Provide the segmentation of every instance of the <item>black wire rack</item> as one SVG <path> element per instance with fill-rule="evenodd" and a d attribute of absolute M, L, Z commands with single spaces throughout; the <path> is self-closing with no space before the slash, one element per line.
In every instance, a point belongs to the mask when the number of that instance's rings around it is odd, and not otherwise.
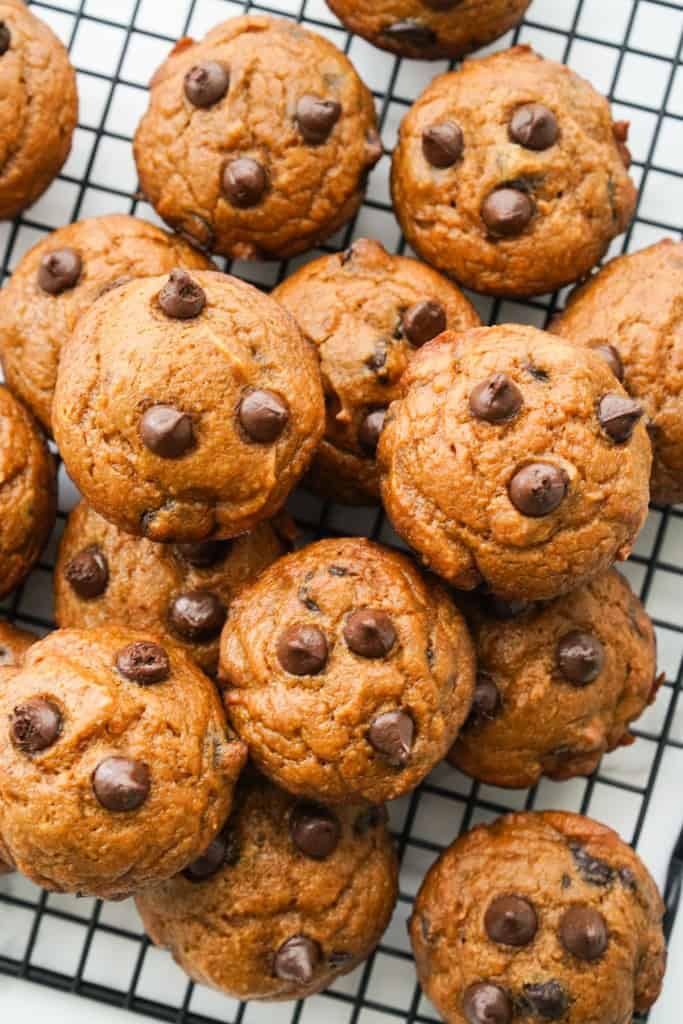
<path fill-rule="evenodd" d="M 678 706 L 683 673 L 683 509 L 655 508 L 625 571 L 655 621 L 667 680 L 654 707 L 638 723 L 635 746 L 626 754 L 608 756 L 590 779 L 557 785 L 545 780 L 532 790 L 508 792 L 474 783 L 444 765 L 415 792 L 390 808 L 402 864 L 400 896 L 396 914 L 376 953 L 356 972 L 305 1003 L 272 1005 L 240 1004 L 188 982 L 168 956 L 146 940 L 132 903 L 110 904 L 44 893 L 17 875 L 1 880 L 0 972 L 175 1024 L 388 1024 L 392 1021 L 427 1024 L 439 1019 L 417 987 L 405 926 L 415 892 L 432 859 L 458 834 L 477 823 L 514 809 L 559 807 L 591 814 L 611 825 L 658 864 L 667 906 L 666 935 L 673 931 L 683 877 L 683 844 L 681 804 L 666 797 L 683 768 L 683 708 Z M 431 77 L 447 65 L 406 62 L 375 50 L 344 31 L 322 0 L 103 0 L 48 0 L 30 6 L 55 28 L 69 46 L 79 77 L 81 112 L 74 151 L 60 178 L 31 210 L 11 224 L 0 224 L 3 281 L 26 249 L 48 231 L 73 219 L 117 211 L 156 219 L 138 192 L 129 145 L 145 100 L 147 78 L 179 36 L 202 33 L 226 17 L 249 12 L 291 17 L 330 37 L 350 55 L 373 90 L 387 154 L 373 176 L 362 212 L 324 251 L 343 249 L 358 235 L 376 236 L 395 252 L 406 248 L 392 213 L 387 186 L 389 156 L 402 115 Z M 683 219 L 683 0 L 534 0 L 522 25 L 493 48 L 523 41 L 585 74 L 612 100 L 616 116 L 632 122 L 633 173 L 641 189 L 636 219 L 611 252 L 634 250 L 665 236 L 682 237 Z M 61 468 L 60 513 L 54 539 L 27 584 L 0 605 L 1 615 L 41 634 L 53 628 L 50 579 L 57 541 L 76 495 Z M 298 492 L 291 507 L 307 539 L 333 534 L 364 534 L 390 544 L 399 543 L 380 511 L 346 509 Z M 480 312 L 489 322 L 519 320 L 544 326 L 563 297 L 552 296 L 522 303 L 474 298 Z M 227 268 L 266 290 L 282 280 L 292 268 L 286 263 L 260 266 L 236 263 Z M 653 1024 L 665 1019 L 654 1010 Z"/>

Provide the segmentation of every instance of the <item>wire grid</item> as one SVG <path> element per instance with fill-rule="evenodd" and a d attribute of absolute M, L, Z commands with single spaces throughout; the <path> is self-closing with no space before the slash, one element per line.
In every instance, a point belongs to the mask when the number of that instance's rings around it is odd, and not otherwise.
<path fill-rule="evenodd" d="M 667 933 L 672 931 L 683 876 L 683 842 L 674 836 L 681 824 L 666 806 L 667 838 L 662 841 L 661 778 L 683 770 L 683 707 L 678 704 L 683 672 L 683 590 L 683 509 L 654 508 L 625 572 L 654 618 L 667 679 L 657 702 L 633 729 L 638 741 L 627 753 L 609 755 L 591 779 L 557 785 L 545 780 L 530 791 L 507 792 L 475 783 L 443 765 L 416 792 L 393 805 L 390 812 L 402 864 L 400 897 L 395 917 L 376 953 L 349 977 L 338 980 L 327 993 L 302 1003 L 271 1005 L 241 1004 L 189 983 L 166 954 L 149 945 L 131 902 L 117 904 L 44 893 L 16 875 L 2 881 L 3 927 L 0 942 L 0 972 L 178 1024 L 312 1024 L 389 1024 L 392 1020 L 428 1024 L 439 1019 L 416 985 L 405 925 L 416 889 L 433 858 L 461 831 L 513 809 L 559 807 L 588 813 L 616 827 L 632 844 L 666 848 L 659 856 L 660 882 L 666 877 Z M 145 86 L 150 74 L 179 36 L 199 35 L 223 18 L 248 12 L 289 16 L 330 37 L 348 53 L 374 91 L 386 153 L 392 148 L 400 119 L 419 92 L 444 65 L 406 62 L 375 50 L 343 31 L 322 0 L 271 0 L 271 4 L 232 0 L 64 0 L 30 4 L 68 44 L 79 76 L 81 118 L 71 159 L 46 196 L 14 223 L 0 225 L 3 281 L 25 250 L 47 232 L 73 219 L 117 211 L 157 219 L 138 192 L 130 144 L 135 125 L 146 104 Z M 680 238 L 683 227 L 683 66 L 683 0 L 535 0 L 521 26 L 489 50 L 524 40 L 589 77 L 613 102 L 616 117 L 632 121 L 633 173 L 641 188 L 637 215 L 627 234 L 616 242 L 611 253 L 637 249 L 667 235 Z M 0 606 L 5 617 L 41 633 L 53 628 L 50 579 L 58 536 L 77 495 L 60 467 L 60 509 L 56 534 L 29 582 Z M 331 534 L 365 534 L 389 544 L 401 545 L 380 511 L 346 509 L 298 492 L 291 507 L 308 540 Z M 387 185 L 389 159 L 386 155 L 373 177 L 362 211 L 323 251 L 336 251 L 361 235 L 378 236 L 392 251 L 406 251 L 392 212 Z M 472 298 L 488 322 L 518 320 L 544 326 L 563 297 L 553 296 L 522 303 Z M 227 268 L 266 290 L 281 280 L 295 264 L 253 265 L 234 263 Z"/>

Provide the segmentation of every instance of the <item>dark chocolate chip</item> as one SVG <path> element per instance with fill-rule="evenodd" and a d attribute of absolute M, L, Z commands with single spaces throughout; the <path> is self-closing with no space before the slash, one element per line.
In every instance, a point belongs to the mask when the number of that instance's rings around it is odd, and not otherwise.
<path fill-rule="evenodd" d="M 583 686 L 592 682 L 598 677 L 604 665 L 605 654 L 603 645 L 597 637 L 585 631 L 575 630 L 562 637 L 557 646 L 556 655 L 558 665 L 561 673 L 566 680 L 577 686 Z"/>
<path fill-rule="evenodd" d="M 406 19 L 389 25 L 382 30 L 382 35 L 395 42 L 419 49 L 430 48 L 436 44 L 438 39 L 437 35 L 431 27 L 414 19 Z"/>
<path fill-rule="evenodd" d="M 404 768 L 409 762 L 413 745 L 415 728 L 413 720 L 409 714 L 402 710 L 394 710 L 379 715 L 372 721 L 368 733 L 368 740 L 372 747 L 385 758 L 390 765 L 396 768 Z"/>
<path fill-rule="evenodd" d="M 143 685 L 155 684 L 164 681 L 169 678 L 171 670 L 169 657 L 164 648 L 157 644 L 149 641 L 138 641 L 130 644 L 118 652 L 115 659 L 116 667 L 120 674 L 130 681 Z"/>
<path fill-rule="evenodd" d="M 185 77 L 184 84 L 185 95 L 195 107 L 208 108 L 220 101 L 227 93 L 230 82 L 229 72 L 225 66 L 215 61 L 204 61 L 192 67 Z"/>
<path fill-rule="evenodd" d="M 291 938 L 282 944 L 277 951 L 274 962 L 274 971 L 276 976 L 282 980 L 303 986 L 310 984 L 321 958 L 321 951 L 318 943 L 304 935 L 299 935 Z"/>
<path fill-rule="evenodd" d="M 584 880 L 591 884 L 602 887 L 609 885 L 614 881 L 615 871 L 609 864 L 589 854 L 585 848 L 576 842 L 569 847 L 578 870 Z"/>
<path fill-rule="evenodd" d="M 150 792 L 151 781 L 149 767 L 142 762 L 122 757 L 111 757 L 101 761 L 93 773 L 92 784 L 97 801 L 107 810 L 120 812 L 137 810 L 145 802 Z"/>
<path fill-rule="evenodd" d="M 467 725 L 479 725 L 488 720 L 494 719 L 499 712 L 502 705 L 500 693 L 494 679 L 487 673 L 480 670 L 477 674 L 472 706 Z"/>
<path fill-rule="evenodd" d="M 340 566 L 330 566 L 328 571 L 330 575 L 338 577 L 344 577 L 348 575 L 348 570 Z"/>
<path fill-rule="evenodd" d="M 231 541 L 206 540 L 198 542 L 179 543 L 174 546 L 177 555 L 194 567 L 199 568 L 210 568 L 226 558 L 231 548 Z"/>
<path fill-rule="evenodd" d="M 66 247 L 45 254 L 40 261 L 37 277 L 38 286 L 44 291 L 52 295 L 57 295 L 75 286 L 79 279 L 82 269 L 82 258 L 73 248 Z"/>
<path fill-rule="evenodd" d="M 590 962 L 599 960 L 607 949 L 609 938 L 608 929 L 605 919 L 601 913 L 591 907 L 577 905 L 567 909 L 560 920 L 559 933 L 562 944 L 567 951 L 579 959 Z"/>
<path fill-rule="evenodd" d="M 212 877 L 225 866 L 234 866 L 239 860 L 239 851 L 234 834 L 226 829 L 214 839 L 204 853 L 187 867 L 182 873 L 185 878 L 192 882 L 201 882 Z"/>
<path fill-rule="evenodd" d="M 384 424 L 386 415 L 386 409 L 375 409 L 369 413 L 362 422 L 359 429 L 358 438 L 359 444 L 370 454 L 374 455 L 376 451 Z"/>
<path fill-rule="evenodd" d="M 526 364 L 525 368 L 530 375 L 535 379 L 541 382 L 547 382 L 550 378 L 548 372 L 532 363 L 530 362 Z"/>
<path fill-rule="evenodd" d="M 62 723 L 61 712 L 55 704 L 43 698 L 33 698 L 16 707 L 10 717 L 10 732 L 13 745 L 23 753 L 30 754 L 41 752 L 54 744 L 61 733 Z"/>
<path fill-rule="evenodd" d="M 424 157 L 430 165 L 442 169 L 450 167 L 460 160 L 464 151 L 464 135 L 460 126 L 452 121 L 445 121 L 431 126 L 423 131 L 422 146 Z"/>
<path fill-rule="evenodd" d="M 523 898 L 511 895 L 498 897 L 491 902 L 485 913 L 484 923 L 487 934 L 492 941 L 500 944 L 517 947 L 525 946 L 532 942 L 538 929 L 538 921 L 536 911 L 530 902 Z"/>
<path fill-rule="evenodd" d="M 216 637 L 220 632 L 226 620 L 226 610 L 224 604 L 216 594 L 205 590 L 195 590 L 182 593 L 175 597 L 170 605 L 168 615 L 169 623 L 176 632 L 187 639 L 195 641 L 205 641 Z"/>
<path fill-rule="evenodd" d="M 286 672 L 296 676 L 315 675 L 322 671 L 327 662 L 328 654 L 328 645 L 324 632 L 316 626 L 305 624 L 290 626 L 280 637 L 277 646 L 277 656 L 280 663 Z"/>
<path fill-rule="evenodd" d="M 562 889 L 566 890 L 571 887 L 572 883 L 572 878 L 566 873 L 562 875 L 561 883 Z"/>
<path fill-rule="evenodd" d="M 484 982 L 469 985 L 465 991 L 463 999 L 463 1011 L 468 1024 L 510 1024 L 513 1018 L 513 1005 L 506 992 L 495 984 Z"/>
<path fill-rule="evenodd" d="M 161 458 L 173 459 L 181 457 L 194 447 L 195 439 L 192 418 L 187 414 L 169 405 L 156 405 L 147 409 L 140 421 L 140 435 L 145 447 Z"/>
<path fill-rule="evenodd" d="M 11 44 L 11 34 L 5 22 L 1 20 L 0 25 L 0 56 L 5 55 Z"/>
<path fill-rule="evenodd" d="M 624 365 L 617 349 L 613 345 L 607 344 L 605 345 L 597 346 L 593 351 L 600 355 L 607 363 L 617 379 L 623 383 L 625 375 Z"/>
<path fill-rule="evenodd" d="M 532 201 L 526 193 L 517 189 L 503 187 L 491 192 L 484 202 L 481 211 L 482 219 L 491 233 L 498 236 L 509 237 L 521 234 L 528 225 L 533 216 L 534 208 Z"/>
<path fill-rule="evenodd" d="M 268 178 L 266 170 L 260 162 L 248 157 L 241 157 L 232 161 L 225 166 L 222 177 L 222 187 L 224 193 L 233 206 L 240 208 L 249 208 L 258 204 L 263 197 L 268 187 Z"/>
<path fill-rule="evenodd" d="M 365 361 L 366 365 L 372 370 L 379 374 L 385 368 L 387 360 L 387 343 L 385 339 L 378 339 L 375 343 L 374 350 L 370 356 Z"/>
<path fill-rule="evenodd" d="M 385 612 L 372 609 L 361 609 L 350 614 L 347 619 L 344 628 L 344 637 L 350 650 L 363 657 L 373 659 L 382 658 L 389 654 L 396 641 L 396 632 L 391 619 Z"/>
<path fill-rule="evenodd" d="M 84 549 L 68 562 L 64 570 L 65 578 L 78 596 L 85 599 L 91 599 L 99 596 L 105 592 L 108 584 L 109 576 L 107 559 L 99 546 L 94 544 Z"/>
<path fill-rule="evenodd" d="M 567 993 L 561 984 L 554 980 L 542 983 L 523 985 L 522 1005 L 532 1014 L 544 1020 L 556 1021 L 561 1019 L 566 1013 L 569 1006 L 569 999 Z"/>
<path fill-rule="evenodd" d="M 402 316 L 402 329 L 405 336 L 412 345 L 420 347 L 446 330 L 447 324 L 447 318 L 445 309 L 441 304 L 433 300 L 424 300 L 414 305 L 404 312 Z"/>
<path fill-rule="evenodd" d="M 327 140 L 340 117 L 342 112 L 341 104 L 335 100 L 323 99 L 310 95 L 305 95 L 298 100 L 296 111 L 296 118 L 300 133 L 306 142 L 313 145 L 322 144 Z"/>
<path fill-rule="evenodd" d="M 387 823 L 388 817 L 386 809 L 383 805 L 371 805 L 359 813 L 354 822 L 354 832 L 361 836 L 367 834 L 367 832 Z"/>
<path fill-rule="evenodd" d="M 600 401 L 598 411 L 598 418 L 603 429 L 614 442 L 618 444 L 626 443 L 631 437 L 637 424 L 644 414 L 642 406 L 628 397 L 616 394 L 607 394 Z"/>
<path fill-rule="evenodd" d="M 177 268 L 172 270 L 167 281 L 160 291 L 158 298 L 159 305 L 163 312 L 171 318 L 185 320 L 196 318 L 202 311 L 206 304 L 206 295 L 204 291 L 186 270 Z"/>
<path fill-rule="evenodd" d="M 289 420 L 289 410 L 287 405 L 281 397 L 273 392 L 265 390 L 257 390 L 249 393 L 241 401 L 238 414 L 241 425 L 249 438 L 259 443 L 272 443 L 278 439 L 284 430 Z"/>
<path fill-rule="evenodd" d="M 338 819 L 332 812 L 317 804 L 307 802 L 303 802 L 296 805 L 291 814 L 289 824 L 291 838 L 298 850 L 310 858 L 322 860 L 331 855 L 337 847 L 341 836 L 341 827 Z"/>
<path fill-rule="evenodd" d="M 510 136 L 513 141 L 529 149 L 537 151 L 546 150 L 555 144 L 559 136 L 559 126 L 555 114 L 548 108 L 541 104 L 527 104 L 516 109 L 510 123 Z"/>
<path fill-rule="evenodd" d="M 510 481 L 508 487 L 510 499 L 520 513 L 529 517 L 543 517 L 549 515 L 559 507 L 566 495 L 568 487 L 568 479 L 566 473 L 560 468 L 552 464 L 539 462 L 528 464 L 517 471 Z"/>
<path fill-rule="evenodd" d="M 473 416 L 491 423 L 500 423 L 514 418 L 520 410 L 523 404 L 523 397 L 521 391 L 507 375 L 502 373 L 496 373 L 476 386 L 470 394 L 469 407 Z"/>

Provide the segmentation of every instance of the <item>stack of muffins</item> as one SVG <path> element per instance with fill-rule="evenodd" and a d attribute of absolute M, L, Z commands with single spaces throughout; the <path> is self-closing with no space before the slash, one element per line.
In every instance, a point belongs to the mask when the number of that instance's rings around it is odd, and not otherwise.
<path fill-rule="evenodd" d="M 44 435 L 50 435 L 83 499 L 69 517 L 54 573 L 58 629 L 39 642 L 5 623 L 0 629 L 0 871 L 18 870 L 49 890 L 118 899 L 134 894 L 146 928 L 193 978 L 242 999 L 295 999 L 319 991 L 372 953 L 394 912 L 398 868 L 383 803 L 413 790 L 444 757 L 475 779 L 510 788 L 590 774 L 604 753 L 631 742 L 630 725 L 656 697 L 658 682 L 653 624 L 613 564 L 628 557 L 653 500 L 683 501 L 683 246 L 669 241 L 615 261 L 583 283 L 547 332 L 514 323 L 486 328 L 458 285 L 486 294 L 523 297 L 549 292 L 588 276 L 636 209 L 624 124 L 612 122 L 607 102 L 569 69 L 518 46 L 436 78 L 405 117 L 392 164 L 393 201 L 404 234 L 424 264 L 366 239 L 301 266 L 269 295 L 218 270 L 210 254 L 246 259 L 290 257 L 319 245 L 359 210 L 369 173 L 383 156 L 372 97 L 345 56 L 327 40 L 285 20 L 251 15 L 220 24 L 200 42 L 183 38 L 151 79 L 150 105 L 136 133 L 135 154 L 143 192 L 175 234 L 124 215 L 106 216 L 63 226 L 26 253 L 0 294 L 0 352 L 8 388 L 0 389 L 0 595 L 22 584 L 55 524 L 55 465 Z M 418 896 L 410 930 L 420 982 L 448 1024 L 624 1024 L 658 998 L 665 966 L 661 897 L 639 858 L 611 830 L 576 814 L 512 814 L 459 838 L 431 869 Z M 0 214 L 13 217 L 47 187 L 67 156 L 78 109 L 74 75 L 62 46 L 19 0 L 0 0 L 0 69 L 15 135 L 0 166 Z M 341 21 L 379 46 L 413 58 L 460 57 L 509 30 L 529 5 L 498 0 L 333 0 Z M 302 547 L 284 504 L 300 480 L 315 492 L 345 504 L 382 503 L 411 557 L 361 538 L 333 538 Z"/>

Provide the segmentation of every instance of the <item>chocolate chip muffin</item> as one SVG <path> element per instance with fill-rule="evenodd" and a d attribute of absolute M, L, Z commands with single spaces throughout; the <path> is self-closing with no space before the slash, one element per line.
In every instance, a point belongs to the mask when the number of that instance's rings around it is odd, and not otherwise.
<path fill-rule="evenodd" d="M 431 868 L 418 895 L 409 927 L 420 981 L 447 1024 L 510 1024 L 541 1020 L 580 1024 L 627 1024 L 635 1011 L 645 1012 L 658 998 L 665 969 L 666 955 L 661 921 L 665 909 L 655 884 L 641 860 L 611 829 L 576 814 L 550 812 L 507 815 L 491 825 L 476 828 L 454 843 Z"/>
<path fill-rule="evenodd" d="M 249 533 L 229 541 L 208 541 L 185 544 L 163 545 L 127 534 L 106 521 L 82 502 L 71 512 L 61 543 L 54 578 L 56 618 L 61 627 L 94 627 L 114 623 L 167 635 L 176 643 L 208 674 L 214 676 L 217 671 L 220 635 L 230 602 L 241 585 L 250 580 L 286 551 L 286 547 L 278 533 L 279 524 L 260 523 Z"/>
<path fill-rule="evenodd" d="M 624 231 L 635 209 L 636 189 L 628 175 L 627 123 L 613 123 L 608 103 L 584 80 L 567 68 L 537 55 L 527 46 L 518 46 L 508 51 L 465 63 L 459 71 L 436 78 L 405 116 L 393 160 L 392 183 L 395 210 L 410 244 L 423 258 L 468 287 L 490 295 L 526 296 L 549 292 L 582 277 L 603 257 L 612 238 Z"/>
<path fill-rule="evenodd" d="M 329 6 L 347 27 L 376 46 L 404 57 L 422 59 L 459 58 L 490 43 L 518 24 L 530 4 L 530 0 L 378 0 L 328 0 Z"/>
<path fill-rule="evenodd" d="M 133 146 L 142 188 L 161 217 L 201 248 L 242 259 L 287 257 L 315 246 L 348 221 L 360 207 L 368 174 L 382 154 L 372 97 L 345 56 L 332 43 L 291 21 L 263 16 L 244 16 L 219 24 L 199 43 L 184 38 L 152 78 L 150 105 L 138 128 Z"/>
<path fill-rule="evenodd" d="M 0 0 L 0 96 L 2 100 L 2 132 L 0 136 L 0 219 L 11 219 L 41 196 L 62 168 L 70 151 L 78 113 L 76 78 L 66 49 L 49 27 L 32 13 L 22 0 Z"/>
<path fill-rule="evenodd" d="M 58 630 L 30 648 L 19 671 L 0 690 L 0 832 L 12 862 L 30 879 L 47 889 L 114 898 L 129 894 L 144 885 L 173 876 L 200 855 L 223 826 L 231 807 L 234 784 L 245 761 L 245 747 L 229 734 L 219 699 L 211 682 L 175 644 L 113 625 L 90 630 Z"/>
<path fill-rule="evenodd" d="M 37 561 L 53 528 L 56 512 L 56 478 L 54 461 L 36 424 L 31 416 L 4 386 L 0 385 L 0 597 L 6 595 L 22 582 Z"/>
<path fill-rule="evenodd" d="M 389 255 L 378 242 L 360 238 L 344 253 L 321 257 L 298 270 L 272 293 L 296 318 L 306 338 L 316 346 L 320 357 L 326 408 L 326 431 L 306 481 L 319 493 L 344 502 L 364 504 L 378 502 L 379 490 L 375 453 L 386 409 L 399 392 L 398 383 L 412 354 L 426 342 L 448 328 L 457 330 L 479 325 L 479 317 L 459 289 L 426 266 L 405 257 Z"/>
<path fill-rule="evenodd" d="M 254 763 L 277 783 L 296 795 L 332 804 L 367 800 L 378 803 L 412 790 L 443 757 L 470 710 L 474 684 L 474 658 L 471 640 L 461 616 L 444 591 L 434 582 L 423 579 L 408 558 L 363 539 L 327 539 L 276 562 L 234 599 L 221 641 L 220 669 L 228 715 L 240 737 L 247 743 Z"/>
<path fill-rule="evenodd" d="M 605 359 L 628 393 L 644 407 L 654 455 L 651 480 L 652 501 L 666 504 L 683 503 L 683 244 L 667 239 L 639 252 L 614 259 L 592 279 L 573 294 L 564 313 L 549 328 L 569 341 L 595 349 Z"/>
<path fill-rule="evenodd" d="M 179 267 L 191 270 L 214 268 L 209 261 L 184 241 L 150 224 L 127 215 L 114 214 L 85 220 L 58 229 L 43 239 L 23 256 L 9 281 L 0 292 L 0 356 L 9 386 L 27 404 L 46 430 L 51 431 L 51 408 L 61 348 L 74 329 L 78 319 L 100 295 L 134 277 L 161 275 Z"/>
<path fill-rule="evenodd" d="M 448 759 L 472 777 L 497 786 L 526 787 L 535 784 L 542 774 L 560 780 L 592 773 L 604 753 L 631 742 L 629 726 L 656 697 L 656 642 L 652 623 L 623 577 L 613 569 L 569 594 L 544 604 L 507 603 L 486 597 L 462 603 L 475 637 L 478 670 L 473 710 Z"/>
<path fill-rule="evenodd" d="M 352 970 L 372 952 L 389 922 L 397 898 L 397 863 L 383 807 L 347 807 L 330 810 L 318 804 L 300 802 L 258 777 L 240 786 L 235 809 L 223 832 L 194 864 L 172 880 L 146 889 L 136 899 L 145 927 L 153 941 L 170 949 L 176 961 L 195 980 L 240 999 L 289 1000 L 303 998 L 327 987 L 335 978 Z"/>
<path fill-rule="evenodd" d="M 426 345 L 412 360 L 402 380 L 403 396 L 390 407 L 378 449 L 383 501 L 397 531 L 420 553 L 426 565 L 460 589 L 469 590 L 483 584 L 503 598 L 548 599 L 570 591 L 609 568 L 615 559 L 626 559 L 647 514 L 651 449 L 639 404 L 629 398 L 602 358 L 528 326 L 506 325 L 446 335 Z"/>
<path fill-rule="evenodd" d="M 242 281 L 216 272 L 174 270 L 169 277 L 152 277 L 129 282 L 101 297 L 81 319 L 61 355 L 54 403 L 53 432 L 70 475 L 92 508 L 123 530 L 156 541 L 194 542 L 235 537 L 276 513 L 310 462 L 324 429 L 324 406 L 317 357 L 288 312 L 266 295 Z"/>

